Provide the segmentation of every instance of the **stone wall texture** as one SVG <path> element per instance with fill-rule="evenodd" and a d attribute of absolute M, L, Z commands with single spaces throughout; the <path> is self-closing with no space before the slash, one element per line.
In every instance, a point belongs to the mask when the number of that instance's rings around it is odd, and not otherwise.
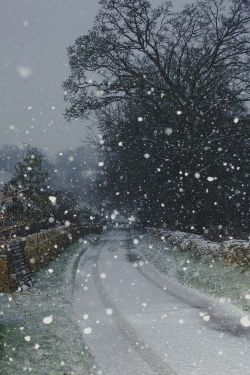
<path fill-rule="evenodd" d="M 13 292 L 16 288 L 15 289 L 15 284 L 11 279 L 9 270 L 8 261 L 4 259 L 0 259 L 0 293 L 1 293 Z"/>
<path fill-rule="evenodd" d="M 169 243 L 183 251 L 188 251 L 198 258 L 206 257 L 210 257 L 217 258 L 221 260 L 227 265 L 233 265 L 243 267 L 250 267 L 250 242 L 243 240 L 233 240 L 235 239 L 224 241 L 219 243 L 211 241 L 206 240 L 201 236 L 183 232 L 177 231 L 171 231 L 158 229 L 154 229 L 150 228 L 158 237 L 160 235 L 162 239 L 166 239 Z"/>
<path fill-rule="evenodd" d="M 67 228 L 63 227 L 49 230 L 28 236 L 24 240 L 24 255 L 31 271 L 36 272 L 45 267 L 48 263 L 56 258 L 67 246 L 88 234 L 93 233 L 102 233 L 102 226 L 98 225 L 92 225 L 88 226 L 84 225 L 79 227 L 71 227 Z M 10 271 L 11 268 L 7 258 L 0 257 L 0 293 L 12 292 L 18 289 Z"/>

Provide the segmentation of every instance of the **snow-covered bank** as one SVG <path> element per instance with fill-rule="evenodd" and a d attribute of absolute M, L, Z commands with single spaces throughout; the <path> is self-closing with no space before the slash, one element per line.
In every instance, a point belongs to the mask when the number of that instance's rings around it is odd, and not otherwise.
<path fill-rule="evenodd" d="M 230 240 L 219 243 L 214 242 L 206 240 L 201 236 L 183 232 L 177 231 L 173 231 L 158 229 L 151 229 L 155 234 L 160 236 L 163 239 L 167 239 L 172 245 L 177 246 L 183 251 L 189 251 L 198 258 L 211 258 L 209 257 L 218 258 L 224 260 L 226 264 L 231 264 L 241 266 L 250 266 L 250 241 Z"/>
<path fill-rule="evenodd" d="M 250 327 L 246 328 L 247 318 L 246 313 L 228 303 L 223 303 L 216 298 L 212 298 L 206 294 L 180 284 L 173 278 L 158 271 L 151 263 L 146 261 L 140 250 L 147 247 L 152 255 L 156 250 L 157 243 L 162 246 L 162 241 L 155 239 L 151 236 L 132 229 L 118 227 L 104 233 L 99 243 L 84 254 L 79 263 L 75 283 L 74 305 L 80 328 L 84 335 L 84 340 L 93 354 L 103 374 L 107 375 L 154 374 L 203 375 L 240 374 L 249 375 L 250 359 L 248 355 L 250 348 L 249 341 Z"/>
<path fill-rule="evenodd" d="M 89 243 L 96 241 L 96 236 L 91 235 L 82 242 L 71 246 L 45 269 L 38 273 L 37 281 L 34 287 L 20 294 L 10 295 L 0 295 L 0 324 L 3 328 L 2 339 L 0 335 L 0 374 L 8 375 L 28 373 L 39 375 L 49 374 L 54 375 L 62 374 L 77 375 L 89 374 L 93 362 L 84 346 L 81 334 L 75 322 L 71 307 L 72 289 L 74 273 L 79 257 L 88 247 Z"/>
<path fill-rule="evenodd" d="M 159 235 L 159 232 L 148 230 L 146 234 L 141 234 L 138 245 L 138 250 L 153 264 L 160 270 L 168 274 L 168 276 L 175 278 L 181 283 L 205 292 L 233 303 L 245 311 L 250 311 L 250 272 L 249 268 L 237 267 L 231 264 L 227 265 L 218 258 L 213 256 L 213 251 L 206 252 L 198 247 L 199 241 L 196 242 L 196 249 L 193 251 L 183 251 L 180 247 L 180 243 L 185 240 L 180 232 L 174 237 L 175 243 L 171 242 L 165 232 Z M 213 247 L 208 244 L 209 250 L 219 249 Z"/>

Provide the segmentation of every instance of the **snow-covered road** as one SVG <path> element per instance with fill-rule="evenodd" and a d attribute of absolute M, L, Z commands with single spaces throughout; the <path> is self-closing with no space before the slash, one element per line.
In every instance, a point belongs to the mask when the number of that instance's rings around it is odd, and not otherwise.
<path fill-rule="evenodd" d="M 250 349 L 249 330 L 240 325 L 240 314 L 217 301 L 179 284 L 158 271 L 155 267 L 148 263 L 136 249 L 136 234 L 128 230 L 115 229 L 106 232 L 98 243 L 90 247 L 80 260 L 76 274 L 74 292 L 74 310 L 86 344 L 94 357 L 102 375 L 160 374 L 165 375 L 175 374 L 182 375 L 250 375 Z"/>

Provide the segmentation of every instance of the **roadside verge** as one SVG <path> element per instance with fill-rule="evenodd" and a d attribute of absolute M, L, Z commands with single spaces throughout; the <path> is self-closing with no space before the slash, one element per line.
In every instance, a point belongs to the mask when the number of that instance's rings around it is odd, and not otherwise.
<path fill-rule="evenodd" d="M 25 371 L 39 375 L 49 374 L 54 375 L 62 374 L 73 375 L 94 374 L 93 365 L 93 359 L 86 349 L 72 310 L 71 300 L 72 280 L 75 270 L 76 259 L 94 242 L 98 239 L 98 235 L 91 235 L 68 247 L 58 258 L 51 262 L 49 266 L 37 273 L 37 281 L 34 287 L 17 294 L 0 294 L 0 324 L 5 328 L 0 343 L 0 372 L 6 375 L 21 374 Z"/>
<path fill-rule="evenodd" d="M 196 252 L 181 249 L 179 241 L 174 243 L 162 232 L 158 232 L 148 229 L 146 233 L 139 236 L 139 241 L 138 248 L 145 257 L 161 271 L 168 274 L 169 277 L 175 278 L 181 283 L 193 288 L 203 291 L 224 301 L 231 303 L 239 307 L 246 312 L 250 313 L 250 271 L 249 267 L 244 267 L 231 263 L 226 264 L 218 257 L 214 257 L 213 253 L 204 251 L 204 247 L 196 247 L 200 254 L 198 257 Z M 172 232 L 176 239 L 176 232 Z M 177 240 L 180 241 L 180 235 Z"/>

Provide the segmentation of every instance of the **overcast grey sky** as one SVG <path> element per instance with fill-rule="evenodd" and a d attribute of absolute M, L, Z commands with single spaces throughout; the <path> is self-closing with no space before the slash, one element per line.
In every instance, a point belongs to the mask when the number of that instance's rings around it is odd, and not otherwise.
<path fill-rule="evenodd" d="M 65 104 L 63 100 L 63 93 L 61 87 L 62 82 L 68 75 L 66 48 L 73 43 L 77 36 L 86 33 L 91 27 L 98 8 L 98 0 L 1 0 L 0 11 L 0 135 L 0 144 L 11 143 L 16 144 L 29 143 L 40 146 L 51 154 L 67 148 L 79 146 L 84 138 L 84 123 L 76 121 L 67 124 L 63 116 Z M 175 6 L 180 7 L 189 0 L 175 0 Z M 160 0 L 150 0 L 153 5 L 160 4 Z"/>

